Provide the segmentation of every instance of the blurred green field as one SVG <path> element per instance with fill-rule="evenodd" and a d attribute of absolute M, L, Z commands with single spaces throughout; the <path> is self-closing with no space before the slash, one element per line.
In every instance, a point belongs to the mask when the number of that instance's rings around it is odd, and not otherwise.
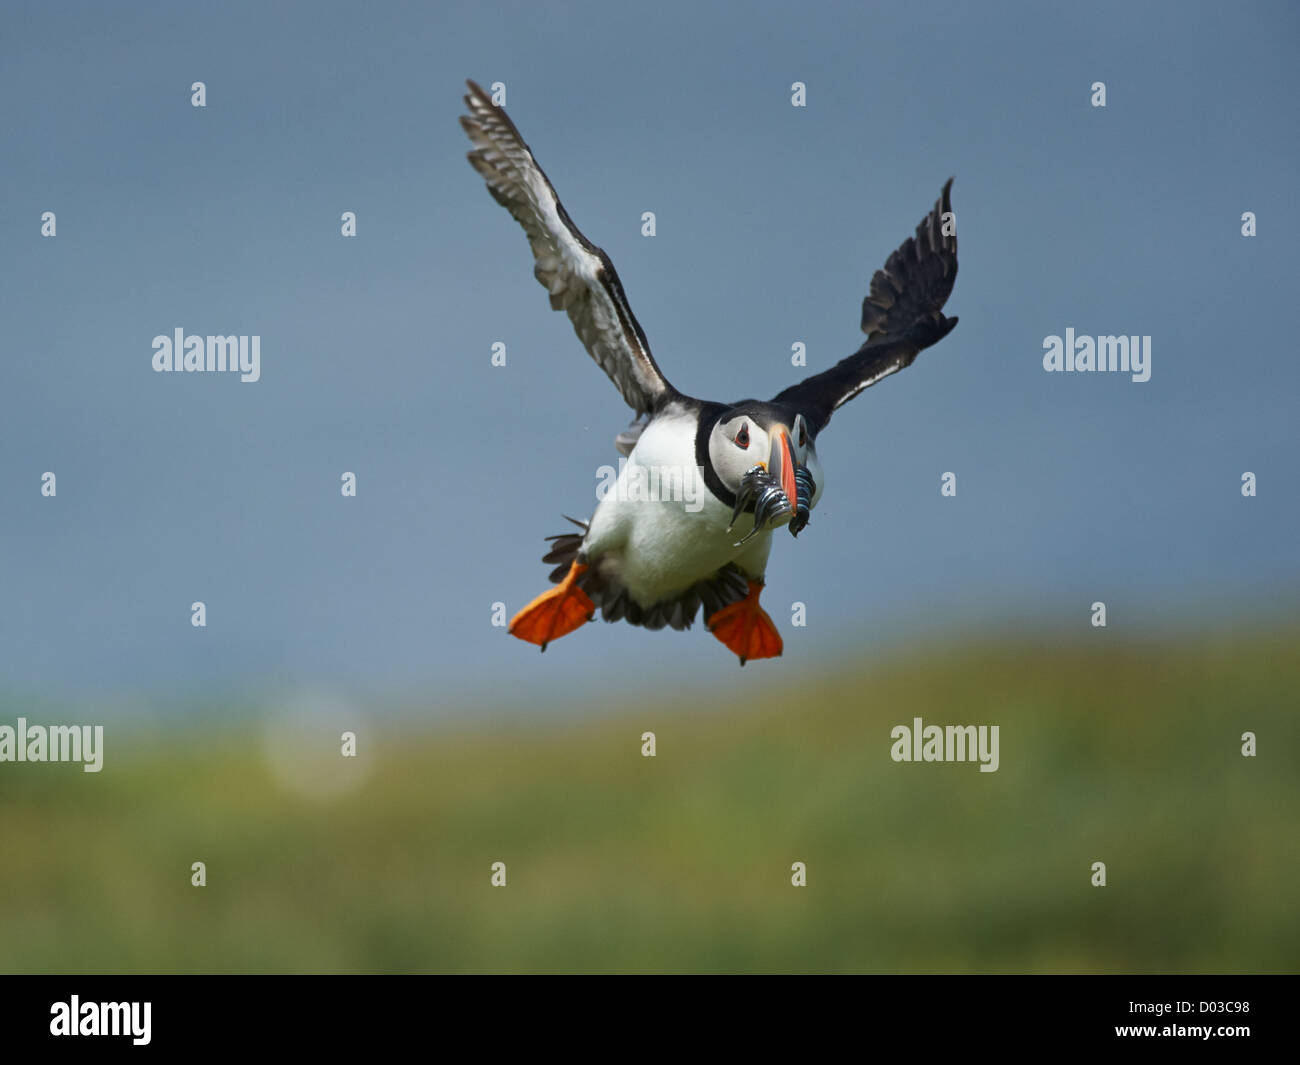
<path fill-rule="evenodd" d="M 551 725 L 391 731 L 380 744 L 363 734 L 364 782 L 336 798 L 309 799 L 278 784 L 256 733 L 113 738 L 101 775 L 65 765 L 0 765 L 0 970 L 8 972 L 696 971 L 823 972 L 1294 972 L 1300 969 L 1300 630 L 1123 646 L 1104 638 L 1072 644 L 1011 640 L 936 649 L 899 661 L 815 678 L 768 666 L 778 684 L 764 703 L 694 713 L 686 703 L 669 714 L 636 706 Z M 890 760 L 890 729 L 917 716 L 936 724 L 999 724 L 1001 769 L 984 775 L 972 764 L 898 764 Z M 489 887 L 490 864 L 507 862 L 508 887 Z M 658 757 L 640 757 L 640 734 L 657 732 Z M 208 887 L 190 886 L 190 863 L 207 862 Z M 1109 886 L 1090 886 L 1090 864 L 1105 861 Z M 790 886 L 793 861 L 807 862 L 808 887 Z M 1242 758 L 1240 735 L 1257 733 L 1258 757 Z M 0 722 L 26 711 L 9 703 Z"/>

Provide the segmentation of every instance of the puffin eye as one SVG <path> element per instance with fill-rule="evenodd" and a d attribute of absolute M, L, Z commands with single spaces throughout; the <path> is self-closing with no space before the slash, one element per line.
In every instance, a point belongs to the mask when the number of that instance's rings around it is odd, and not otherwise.
<path fill-rule="evenodd" d="M 748 449 L 750 442 L 750 437 L 747 423 L 743 423 L 739 431 L 734 438 L 734 442 L 742 449 Z"/>
<path fill-rule="evenodd" d="M 806 426 L 801 414 L 798 418 L 798 445 L 801 449 L 806 446 Z"/>

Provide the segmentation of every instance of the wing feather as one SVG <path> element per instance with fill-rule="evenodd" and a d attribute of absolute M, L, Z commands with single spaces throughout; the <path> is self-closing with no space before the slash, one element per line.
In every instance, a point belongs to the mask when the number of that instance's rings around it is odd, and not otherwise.
<path fill-rule="evenodd" d="M 481 87 L 469 80 L 465 101 L 470 113 L 459 120 L 475 147 L 468 155 L 469 162 L 486 181 L 489 192 L 522 225 L 535 257 L 534 275 L 547 290 L 552 309 L 566 311 L 580 340 L 636 413 L 650 413 L 677 394 L 656 365 L 644 333 L 631 310 L 614 266 L 604 251 L 590 243 L 572 222 L 547 178 L 511 120 Z"/>
<path fill-rule="evenodd" d="M 828 423 L 833 411 L 872 385 L 910 365 L 921 351 L 941 340 L 957 323 L 957 317 L 946 318 L 941 311 L 952 291 L 957 271 L 957 240 L 954 226 L 946 225 L 951 216 L 950 177 L 932 211 L 920 223 L 915 233 L 890 255 L 883 269 L 875 272 L 863 304 L 861 326 L 868 339 L 856 352 L 829 369 L 780 392 L 772 401 L 796 406 L 817 432 Z"/>

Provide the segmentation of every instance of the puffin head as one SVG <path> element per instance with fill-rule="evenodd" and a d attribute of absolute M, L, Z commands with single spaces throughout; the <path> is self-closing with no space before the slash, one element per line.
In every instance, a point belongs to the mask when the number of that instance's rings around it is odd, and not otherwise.
<path fill-rule="evenodd" d="M 746 402 L 724 410 L 712 425 L 707 445 L 709 463 L 721 486 L 734 500 L 733 524 L 742 512 L 753 511 L 755 521 L 751 536 L 763 529 L 787 525 L 795 537 L 809 522 L 809 513 L 821 496 L 823 477 L 809 424 L 801 413 L 786 411 L 769 404 Z"/>

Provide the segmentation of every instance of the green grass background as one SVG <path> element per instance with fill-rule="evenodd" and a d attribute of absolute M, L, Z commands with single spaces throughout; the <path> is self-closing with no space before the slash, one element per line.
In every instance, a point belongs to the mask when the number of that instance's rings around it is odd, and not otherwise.
<path fill-rule="evenodd" d="M 768 664 L 774 687 L 760 704 L 729 704 L 726 692 L 707 692 L 667 709 L 633 703 L 554 723 L 362 728 L 360 759 L 339 771 L 366 775 L 352 790 L 317 800 L 285 788 L 270 771 L 254 715 L 232 728 L 123 737 L 110 728 L 104 771 L 96 776 L 69 765 L 0 765 L 0 969 L 9 972 L 695 971 L 830 972 L 1293 972 L 1300 968 L 1299 629 L 1260 634 L 1190 637 L 1124 649 L 1103 635 L 1073 644 L 1010 638 L 810 675 Z M 894 764 L 889 729 L 916 716 L 935 724 L 999 724 L 1001 769 L 984 775 L 972 764 Z M 29 713 L 10 702 L 0 720 L 88 720 Z M 507 862 L 508 886 L 489 886 L 491 862 Z M 207 862 L 208 887 L 191 887 L 191 862 Z M 642 758 L 640 734 L 657 733 L 658 757 Z M 790 886 L 793 861 L 807 863 L 808 887 Z M 1105 861 L 1109 885 L 1092 887 L 1090 864 Z M 1240 735 L 1256 732 L 1258 756 L 1243 758 Z"/>

